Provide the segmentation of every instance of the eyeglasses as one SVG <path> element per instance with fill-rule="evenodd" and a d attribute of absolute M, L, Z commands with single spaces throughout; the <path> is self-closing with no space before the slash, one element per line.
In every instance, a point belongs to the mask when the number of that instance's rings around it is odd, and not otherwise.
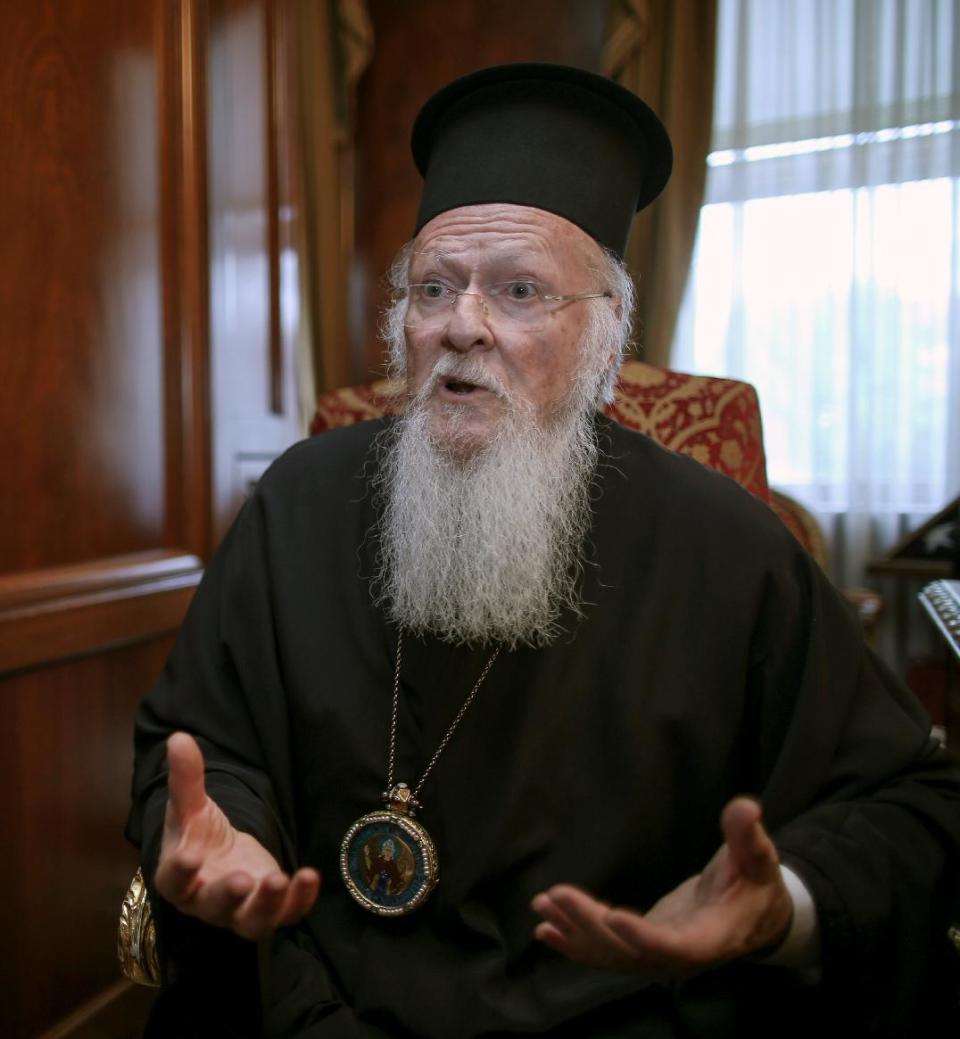
<path fill-rule="evenodd" d="M 612 291 L 588 292 L 560 295 L 547 293 L 538 282 L 526 280 L 515 280 L 494 283 L 480 287 L 478 291 L 459 290 L 445 282 L 436 279 L 423 283 L 410 284 L 407 289 L 408 307 L 404 323 L 409 326 L 427 330 L 445 325 L 461 296 L 473 296 L 477 298 L 485 316 L 493 320 L 520 326 L 528 330 L 536 330 L 547 323 L 551 314 L 561 304 L 596 298 L 613 298 Z"/>

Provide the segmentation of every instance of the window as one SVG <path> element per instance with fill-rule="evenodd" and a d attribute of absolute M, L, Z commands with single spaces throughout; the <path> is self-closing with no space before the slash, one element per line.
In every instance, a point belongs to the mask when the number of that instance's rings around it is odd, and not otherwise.
<path fill-rule="evenodd" d="M 959 4 L 924 0 L 763 0 L 720 0 L 713 147 L 694 260 L 671 361 L 679 369 L 735 376 L 755 383 L 760 395 L 770 481 L 818 513 L 843 544 L 834 575 L 844 583 L 858 583 L 867 557 L 889 548 L 903 526 L 937 510 L 960 491 L 960 56 L 954 39 Z"/>

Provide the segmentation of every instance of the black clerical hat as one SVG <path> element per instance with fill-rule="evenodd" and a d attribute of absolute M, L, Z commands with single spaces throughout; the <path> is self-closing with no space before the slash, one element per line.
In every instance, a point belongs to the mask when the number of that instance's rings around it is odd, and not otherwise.
<path fill-rule="evenodd" d="M 603 76 L 567 66 L 522 63 L 486 68 L 457 79 L 432 96 L 421 109 L 411 133 L 414 161 L 425 180 L 416 232 L 437 214 L 462 206 L 494 202 L 508 202 L 547 210 L 572 221 L 603 245 L 622 256 L 634 213 L 654 200 L 666 183 L 673 163 L 669 136 L 655 113 L 633 93 Z"/>

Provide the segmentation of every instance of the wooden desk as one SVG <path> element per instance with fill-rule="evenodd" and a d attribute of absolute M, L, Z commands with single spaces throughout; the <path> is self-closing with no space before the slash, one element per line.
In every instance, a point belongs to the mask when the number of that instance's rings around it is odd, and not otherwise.
<path fill-rule="evenodd" d="M 919 600 L 927 616 L 942 639 L 946 656 L 945 694 L 945 725 L 948 745 L 954 748 L 960 748 L 960 580 L 942 579 L 927 584 L 919 594 Z"/>

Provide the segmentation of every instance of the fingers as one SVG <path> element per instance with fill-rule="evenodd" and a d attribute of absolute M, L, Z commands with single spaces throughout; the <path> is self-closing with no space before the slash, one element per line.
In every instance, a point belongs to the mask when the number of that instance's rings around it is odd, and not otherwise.
<path fill-rule="evenodd" d="M 236 907 L 229 924 L 234 931 L 243 937 L 253 940 L 258 940 L 268 935 L 278 926 L 279 917 L 290 885 L 289 877 L 281 873 L 273 873 L 263 878 L 240 906 Z"/>
<path fill-rule="evenodd" d="M 313 905 L 319 892 L 320 874 L 314 869 L 301 869 L 291 878 L 279 872 L 264 877 L 241 905 L 236 907 L 229 925 L 240 936 L 253 940 L 262 939 L 281 926 L 289 926 L 299 921 Z"/>
<path fill-rule="evenodd" d="M 551 888 L 551 892 L 538 894 L 532 901 L 532 908 L 545 919 L 535 928 L 535 936 L 557 950 L 566 952 L 568 947 L 568 939 L 577 929 L 573 921 L 564 911 L 562 907 L 553 897 L 556 890 Z"/>
<path fill-rule="evenodd" d="M 292 878 L 287 898 L 279 916 L 279 926 L 290 926 L 302 919 L 315 903 L 319 893 L 321 878 L 318 871 L 308 868 L 304 868 L 297 871 Z"/>
<path fill-rule="evenodd" d="M 689 917 L 686 912 L 669 911 L 665 920 L 627 908 L 612 908 L 565 884 L 534 898 L 532 905 L 545 919 L 534 931 L 538 939 L 572 960 L 595 968 L 640 973 L 649 978 L 678 978 L 731 958 L 727 923 L 713 914 L 703 912 Z M 689 889 L 692 879 L 667 897 L 688 901 L 683 889 Z"/>
<path fill-rule="evenodd" d="M 635 969 L 645 969 L 649 974 L 682 976 L 713 961 L 713 927 L 705 920 L 697 927 L 689 928 L 681 921 L 665 924 L 627 909 L 610 909 L 605 925 L 631 950 Z"/>
<path fill-rule="evenodd" d="M 611 910 L 608 906 L 576 888 L 568 885 L 560 885 L 536 896 L 531 907 L 545 919 L 535 930 L 535 937 L 574 960 L 587 965 L 612 969 L 627 969 L 632 965 L 633 953 L 623 940 L 611 931 L 605 922 Z"/>
<path fill-rule="evenodd" d="M 732 863 L 745 878 L 753 883 L 764 884 L 776 881 L 779 877 L 779 859 L 775 845 L 763 825 L 760 805 L 753 798 L 739 797 L 729 801 L 722 814 L 721 821 L 725 842 L 729 850 Z"/>
<path fill-rule="evenodd" d="M 169 803 L 181 824 L 202 809 L 205 803 L 204 764 L 202 753 L 195 739 L 186 733 L 178 732 L 170 736 L 167 741 L 168 783 Z"/>
<path fill-rule="evenodd" d="M 201 857 L 189 851 L 182 851 L 175 854 L 167 855 L 161 854 L 155 873 L 155 884 L 160 894 L 173 905 L 181 905 L 194 896 L 199 883 L 199 873 L 202 863 Z"/>
<path fill-rule="evenodd" d="M 545 931 L 542 940 L 575 959 L 593 966 L 632 971 L 642 970 L 651 975 L 659 975 L 668 970 L 689 969 L 691 961 L 688 948 L 689 941 L 673 926 L 664 926 L 631 909 L 614 908 L 573 887 L 562 885 L 554 888 L 548 893 L 549 905 L 542 905 L 549 913 L 547 927 L 554 927 L 560 939 Z"/>
<path fill-rule="evenodd" d="M 544 918 L 534 931 L 537 938 L 575 961 L 596 967 L 640 972 L 651 977 L 679 977 L 769 946 L 779 940 L 788 926 L 791 906 L 780 872 L 776 847 L 763 825 L 760 804 L 749 798 L 734 798 L 724 809 L 721 822 L 725 843 L 701 873 L 686 879 L 643 914 L 628 908 L 616 909 L 569 885 L 559 885 L 535 897 L 531 907 Z"/>
<path fill-rule="evenodd" d="M 239 870 L 213 883 L 206 884 L 197 891 L 192 901 L 178 908 L 185 908 L 206 921 L 221 926 L 232 927 L 234 918 L 257 887 L 257 883 L 251 875 Z"/>
<path fill-rule="evenodd" d="M 291 878 L 277 870 L 257 879 L 245 871 L 238 870 L 212 881 L 204 882 L 198 875 L 198 869 L 184 861 L 185 856 L 173 857 L 156 871 L 157 890 L 178 909 L 212 924 L 229 928 L 242 937 L 252 940 L 261 940 L 278 928 L 295 924 L 308 912 L 315 902 L 319 891 L 320 875 L 315 869 L 303 868 Z"/>

